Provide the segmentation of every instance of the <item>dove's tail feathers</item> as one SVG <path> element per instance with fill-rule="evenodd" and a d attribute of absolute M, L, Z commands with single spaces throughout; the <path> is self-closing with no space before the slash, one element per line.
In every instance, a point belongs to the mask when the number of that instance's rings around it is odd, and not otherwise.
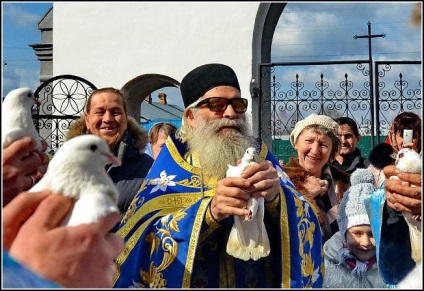
<path fill-rule="evenodd" d="M 270 246 L 268 237 L 266 231 L 262 234 L 261 238 L 257 241 L 250 240 L 249 246 L 242 243 L 241 239 L 238 238 L 239 236 L 237 228 L 232 228 L 227 244 L 226 250 L 228 254 L 236 258 L 241 259 L 245 261 L 252 259 L 255 261 L 261 258 L 268 256 L 270 253 Z"/>
<path fill-rule="evenodd" d="M 242 241 L 240 237 L 240 235 L 237 228 L 233 226 L 232 230 L 231 230 L 227 244 L 226 250 L 228 254 L 236 258 L 244 260 L 244 261 L 248 261 L 250 258 L 250 254 L 248 249 L 246 245 L 242 243 Z"/>
<path fill-rule="evenodd" d="M 416 262 L 420 262 L 422 258 L 421 257 L 422 244 L 421 221 L 416 221 L 418 220 L 414 219 L 412 214 L 408 212 L 403 212 L 403 216 L 404 216 L 409 228 L 410 241 L 411 245 L 411 253 L 412 259 Z"/>
<path fill-rule="evenodd" d="M 267 233 L 266 228 L 263 222 L 259 222 L 262 224 L 261 227 L 261 235 L 256 247 L 252 250 L 255 251 L 255 257 L 257 257 L 257 259 L 256 259 L 253 257 L 254 260 L 256 260 L 260 258 L 268 256 L 270 253 L 271 248 L 270 247 L 269 239 Z"/>
<path fill-rule="evenodd" d="M 262 217 L 262 219 L 256 219 L 252 221 L 246 221 L 242 222 L 240 217 L 234 216 L 234 223 L 227 244 L 227 253 L 232 256 L 246 261 L 250 259 L 256 260 L 268 256 L 270 252 L 270 246 L 268 237 L 263 220 L 263 216 L 258 217 Z"/>
<path fill-rule="evenodd" d="M 256 232 L 258 232 L 258 237 L 251 239 L 248 248 L 249 253 L 251 258 L 256 261 L 257 260 L 264 257 L 268 256 L 270 252 L 270 244 L 265 225 L 264 226 L 263 220 L 258 220 L 260 221 L 255 221 L 257 222 L 255 226 L 256 228 Z"/>
<path fill-rule="evenodd" d="M 251 259 L 252 259 L 255 261 L 264 257 L 268 256 L 270 252 L 269 242 L 269 240 L 267 245 L 260 244 L 257 246 L 249 249 Z"/>

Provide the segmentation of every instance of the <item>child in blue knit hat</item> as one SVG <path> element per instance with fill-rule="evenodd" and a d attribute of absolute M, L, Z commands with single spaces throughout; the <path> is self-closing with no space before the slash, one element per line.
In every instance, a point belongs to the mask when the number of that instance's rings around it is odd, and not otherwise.
<path fill-rule="evenodd" d="M 351 176 L 351 187 L 344 195 L 339 207 L 339 211 L 337 219 L 340 230 L 331 237 L 324 245 L 324 249 L 325 275 L 323 284 L 323 288 L 385 288 L 389 287 L 383 281 L 379 274 L 378 267 L 376 263 L 376 252 L 375 241 L 372 232 L 369 218 L 364 205 L 364 198 L 371 194 L 375 187 L 375 182 L 373 174 L 366 169 L 358 169 Z"/>

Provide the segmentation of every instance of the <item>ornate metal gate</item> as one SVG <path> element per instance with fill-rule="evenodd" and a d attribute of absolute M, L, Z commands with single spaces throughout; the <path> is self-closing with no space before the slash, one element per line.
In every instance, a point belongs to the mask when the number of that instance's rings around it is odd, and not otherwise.
<path fill-rule="evenodd" d="M 375 62 L 375 68 L 376 76 L 373 81 L 369 60 L 355 60 L 351 61 L 307 62 L 295 63 L 272 63 L 260 65 L 259 97 L 260 97 L 259 107 L 260 136 L 272 150 L 276 157 L 285 161 L 296 154 L 289 141 L 289 136 L 297 121 L 302 119 L 313 113 L 324 114 L 334 118 L 345 116 L 353 118 L 357 123 L 362 137 L 358 146 L 366 157 L 375 144 L 383 141 L 387 134 L 390 122 L 397 114 L 403 111 L 412 111 L 421 115 L 422 102 L 421 95 L 422 80 L 414 79 L 410 82 L 405 80 L 413 75 L 414 70 L 421 72 L 421 61 L 395 61 Z"/>
<path fill-rule="evenodd" d="M 40 101 L 40 105 L 34 106 L 32 114 L 35 126 L 40 135 L 48 144 L 47 152 L 53 154 L 63 143 L 67 129 L 72 121 L 79 118 L 82 114 L 88 97 L 93 90 L 98 89 L 92 83 L 80 77 L 72 75 L 59 75 L 44 82 L 38 87 L 34 93 L 35 97 Z"/>

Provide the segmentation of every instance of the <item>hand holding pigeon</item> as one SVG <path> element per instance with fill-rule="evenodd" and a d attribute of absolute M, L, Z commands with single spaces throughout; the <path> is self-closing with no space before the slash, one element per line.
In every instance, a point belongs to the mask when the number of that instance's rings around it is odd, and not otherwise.
<path fill-rule="evenodd" d="M 270 254 L 270 249 L 269 241 L 263 219 L 264 219 L 264 197 L 251 197 L 248 202 L 247 207 L 251 214 L 242 221 L 242 217 L 234 215 L 234 222 L 227 244 L 227 253 L 235 257 L 246 261 L 250 259 L 257 260 Z M 244 169 L 254 162 L 256 151 L 254 148 L 248 148 L 245 153 L 240 164 L 237 166 L 228 165 L 227 177 L 240 177 Z"/>
<path fill-rule="evenodd" d="M 403 211 L 402 213 L 408 225 L 411 243 L 411 250 L 412 258 L 417 262 L 421 261 L 421 255 L 422 235 L 421 231 L 422 225 L 421 217 L 419 215 L 419 219 L 410 212 Z M 395 163 L 396 167 L 399 171 L 417 174 L 422 172 L 422 156 L 415 151 L 409 148 L 402 148 L 398 153 Z M 398 179 L 397 176 L 391 176 L 390 179 Z M 413 184 L 411 187 L 415 187 Z"/>
<path fill-rule="evenodd" d="M 118 191 L 113 182 L 105 170 L 105 166 L 111 163 L 120 165 L 120 161 L 111 152 L 104 140 L 97 136 L 89 134 L 76 137 L 65 142 L 50 161 L 46 174 L 35 186 L 30 189 L 30 193 L 43 190 L 50 190 L 54 193 L 62 193 L 66 196 L 74 198 L 76 202 L 68 217 L 64 220 L 63 225 L 75 225 L 95 222 L 100 218 L 105 216 L 113 212 L 119 212 L 117 207 Z"/>

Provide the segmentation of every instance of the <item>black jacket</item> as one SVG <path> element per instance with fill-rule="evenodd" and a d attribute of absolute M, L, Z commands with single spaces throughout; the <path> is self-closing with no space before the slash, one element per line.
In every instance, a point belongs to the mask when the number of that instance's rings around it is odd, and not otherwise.
<path fill-rule="evenodd" d="M 358 168 L 367 168 L 370 164 L 368 160 L 365 158 L 361 156 L 361 153 L 359 149 L 355 147 L 355 151 L 351 153 L 348 157 L 344 159 L 343 164 L 341 164 L 336 160 L 335 160 L 330 164 L 332 165 L 340 170 L 341 170 L 349 174 L 351 174 Z"/>

